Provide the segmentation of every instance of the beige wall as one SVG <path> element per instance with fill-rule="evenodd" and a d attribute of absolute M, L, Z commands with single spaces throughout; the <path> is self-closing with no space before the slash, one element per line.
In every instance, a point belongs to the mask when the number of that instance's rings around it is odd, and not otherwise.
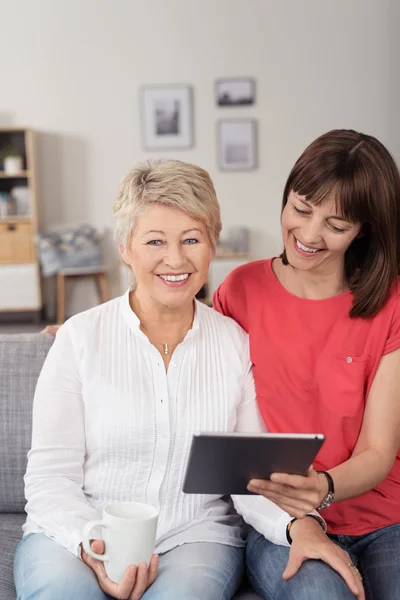
<path fill-rule="evenodd" d="M 400 158 L 398 65 L 398 3 L 394 0 L 168 0 L 17 0 L 1 3 L 0 68 L 0 123 L 26 124 L 42 132 L 40 150 L 43 225 L 48 226 L 64 222 L 89 222 L 101 228 L 112 227 L 111 203 L 119 179 L 129 167 L 146 156 L 141 145 L 138 99 L 138 87 L 147 83 L 188 83 L 194 86 L 195 148 L 185 151 L 161 153 L 200 164 L 211 172 L 219 194 L 225 227 L 243 222 L 253 230 L 252 250 L 256 258 L 279 251 L 279 215 L 282 187 L 295 158 L 313 138 L 332 127 L 351 127 L 376 135 Z M 215 123 L 218 117 L 251 116 L 259 119 L 259 169 L 251 173 L 220 173 L 216 167 Z M 257 79 L 257 103 L 253 108 L 217 109 L 214 99 L 214 82 L 217 77 L 249 75 Z"/>

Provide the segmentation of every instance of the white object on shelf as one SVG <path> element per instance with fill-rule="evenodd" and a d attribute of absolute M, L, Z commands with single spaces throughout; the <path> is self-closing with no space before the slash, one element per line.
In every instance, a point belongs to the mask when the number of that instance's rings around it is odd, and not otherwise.
<path fill-rule="evenodd" d="M 10 311 L 39 310 L 41 307 L 41 298 L 40 293 L 38 268 L 36 263 L 30 264 L 18 264 L 0 265 L 0 311 Z"/>
<path fill-rule="evenodd" d="M 25 216 L 30 215 L 30 192 L 28 186 L 16 186 L 11 188 L 10 192 L 11 196 L 15 199 L 16 205 L 16 214 L 20 216 Z"/>
<path fill-rule="evenodd" d="M 4 172 L 7 174 L 12 175 L 20 173 L 23 169 L 23 165 L 22 158 L 21 156 L 8 156 L 3 159 Z"/>

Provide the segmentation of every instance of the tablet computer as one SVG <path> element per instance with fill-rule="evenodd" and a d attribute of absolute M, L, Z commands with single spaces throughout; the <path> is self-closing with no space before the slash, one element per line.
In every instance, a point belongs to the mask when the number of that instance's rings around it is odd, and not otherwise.
<path fill-rule="evenodd" d="M 322 434 L 283 434 L 261 433 L 254 434 L 228 433 L 201 433 L 193 436 L 191 448 L 186 468 L 183 488 L 183 492 L 190 493 L 228 495 L 235 494 L 252 494 L 246 488 L 251 479 L 267 479 L 275 472 L 304 475 L 316 456 L 325 439 Z"/>

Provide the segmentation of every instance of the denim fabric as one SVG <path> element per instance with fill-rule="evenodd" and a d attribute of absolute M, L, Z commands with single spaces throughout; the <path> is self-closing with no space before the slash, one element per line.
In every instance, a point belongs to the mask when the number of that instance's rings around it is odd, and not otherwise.
<path fill-rule="evenodd" d="M 142 600 L 230 600 L 237 590 L 242 579 L 244 568 L 244 549 L 215 543 L 192 543 L 179 546 L 160 556 L 159 574 L 155 582 L 142 597 Z M 90 568 L 55 541 L 42 534 L 30 534 L 21 541 L 16 551 L 14 563 L 14 575 L 18 600 L 109 600 L 110 596 L 103 593 L 98 585 L 95 574 Z"/>
<path fill-rule="evenodd" d="M 359 536 L 329 536 L 332 540 L 348 551 L 361 573 L 366 593 L 367 600 L 400 600 L 400 569 L 399 565 L 400 553 L 400 523 L 388 527 L 382 528 L 367 534 Z"/>
<path fill-rule="evenodd" d="M 295 576 L 288 581 L 284 581 L 281 576 L 287 564 L 290 548 L 273 544 L 252 528 L 247 540 L 246 556 L 247 575 L 252 586 L 259 595 L 266 600 L 340 600 L 355 599 L 339 574 L 322 561 L 314 560 L 306 561 Z M 400 547 L 400 524 L 388 527 L 360 536 L 328 536 L 336 543 L 346 550 L 361 572 L 366 593 L 367 600 L 398 600 L 400 596 L 400 571 L 399 567 Z"/>

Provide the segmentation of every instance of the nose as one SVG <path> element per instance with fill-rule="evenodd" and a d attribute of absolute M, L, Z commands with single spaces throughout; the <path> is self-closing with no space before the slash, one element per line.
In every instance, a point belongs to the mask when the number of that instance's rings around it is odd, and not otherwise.
<path fill-rule="evenodd" d="M 317 243 L 321 240 L 323 224 L 320 219 L 317 218 L 317 216 L 312 216 L 305 222 L 303 224 L 301 228 L 301 241 L 305 244 L 313 245 Z"/>
<path fill-rule="evenodd" d="M 170 267 L 175 270 L 181 268 L 185 261 L 182 245 L 180 244 L 168 244 L 166 248 L 166 253 L 164 257 L 164 263 Z"/>

